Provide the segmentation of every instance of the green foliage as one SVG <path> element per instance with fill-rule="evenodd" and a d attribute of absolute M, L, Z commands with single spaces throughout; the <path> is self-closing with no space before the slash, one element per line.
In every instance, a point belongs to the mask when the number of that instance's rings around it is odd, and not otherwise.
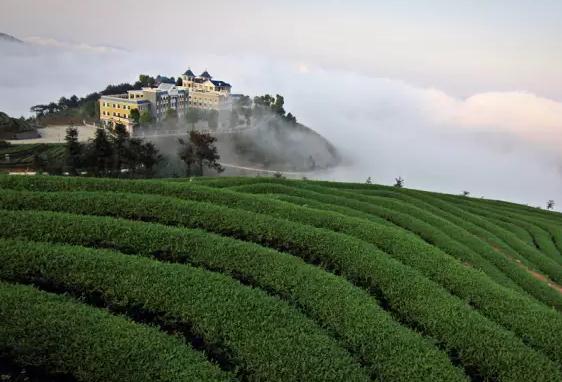
<path fill-rule="evenodd" d="M 66 247 L 46 245 L 4 243 L 0 271 L 1 278 L 16 281 L 31 282 L 36 279 L 67 289 L 80 296 L 94 296 L 113 310 L 129 312 L 136 317 L 155 315 L 166 324 L 192 328 L 194 335 L 202 338 L 211 353 L 215 348 L 223 350 L 222 355 L 227 362 L 239 365 L 241 376 L 251 380 L 264 380 L 281 381 L 302 379 L 312 381 L 342 380 L 367 381 L 367 377 L 356 362 L 329 337 L 295 309 L 257 289 L 244 286 L 227 276 L 185 265 L 169 264 L 134 256 L 125 256 L 119 253 L 74 247 Z"/>
<path fill-rule="evenodd" d="M 546 357 L 524 345 L 521 339 L 466 306 L 465 302 L 452 296 L 419 273 L 382 253 L 374 246 L 346 235 L 248 212 L 220 207 L 205 203 L 183 202 L 138 195 L 73 193 L 59 194 L 6 193 L 2 197 L 2 208 L 31 208 L 115 216 L 196 227 L 259 243 L 296 254 L 310 261 L 319 261 L 359 286 L 380 292 L 391 309 L 405 322 L 415 322 L 417 329 L 442 341 L 461 354 L 461 363 L 480 365 L 479 372 L 506 378 L 517 373 L 541 373 L 545 378 L 555 372 Z M 557 349 L 559 341 L 552 337 L 552 325 L 559 325 L 557 314 L 521 296 L 499 289 L 494 292 L 493 285 L 473 275 L 460 281 L 472 286 L 471 280 L 484 282 L 488 289 L 485 296 L 472 295 L 472 303 L 483 313 L 517 329 L 524 328 L 537 347 L 552 350 L 548 355 L 556 359 L 561 355 Z M 518 301 L 530 305 L 513 306 L 519 313 L 516 320 L 511 316 L 497 317 L 501 312 L 513 314 L 512 304 Z M 392 246 L 398 246 L 407 236 L 397 234 L 397 238 L 386 236 Z M 412 255 L 402 250 L 392 254 L 403 260 Z M 524 316 L 535 326 L 544 321 L 545 325 L 537 329 L 526 326 Z M 499 364 L 508 365 L 519 364 L 521 369 L 491 367 Z M 512 302 L 503 305 L 504 297 Z M 407 241 L 403 245 L 406 249 L 411 243 Z M 155 183 L 146 186 L 153 188 Z M 215 200 L 221 199 L 218 193 Z M 423 258 L 413 260 L 422 262 Z M 377 230 L 368 233 L 376 234 Z"/>
<path fill-rule="evenodd" d="M 112 129 L 98 128 L 94 139 L 85 144 L 78 143 L 78 132 L 76 128 L 67 129 L 66 143 L 63 149 L 63 158 L 49 157 L 40 151 L 34 152 L 33 166 L 39 171 L 54 175 L 63 173 L 63 163 L 66 163 L 65 167 L 70 175 L 79 175 L 84 173 L 98 177 L 119 176 L 127 175 L 132 176 L 141 175 L 145 177 L 150 177 L 154 175 L 154 167 L 163 159 L 156 148 L 152 143 L 145 143 L 137 138 L 131 138 L 125 126 L 117 123 Z"/>
<path fill-rule="evenodd" d="M 562 348 L 562 296 L 544 280 L 535 278 L 531 271 L 553 277 L 562 263 L 561 215 L 506 203 L 367 184 L 297 181 L 272 177 L 246 178 L 194 178 L 187 181 L 122 180 L 75 177 L 0 177 L 0 248 L 0 280 L 29 284 L 80 298 L 80 305 L 93 304 L 114 314 L 125 314 L 139 322 L 156 322 L 168 331 L 195 339 L 199 349 L 241 379 L 256 380 L 463 380 L 561 380 Z M 113 147 L 143 146 L 141 142 L 113 132 L 109 139 Z M 25 355 L 44 368 L 46 361 L 20 345 L 19 362 Z M 24 333 L 32 339 L 32 324 Z"/>
<path fill-rule="evenodd" d="M 446 357 L 418 335 L 400 326 L 364 292 L 341 279 L 303 262 L 299 259 L 254 245 L 194 230 L 181 230 L 153 225 L 148 232 L 146 224 L 130 223 L 123 227 L 120 221 L 108 218 L 99 218 L 58 215 L 52 215 L 60 225 L 59 229 L 51 230 L 47 222 L 55 222 L 51 218 L 41 225 L 41 219 L 34 219 L 33 233 L 19 232 L 19 236 L 35 239 L 48 237 L 49 241 L 66 241 L 65 226 L 71 225 L 71 233 L 78 233 L 70 243 L 94 246 L 103 241 L 111 247 L 150 257 L 165 252 L 167 261 L 185 262 L 214 269 L 244 279 L 265 290 L 271 291 L 305 310 L 308 314 L 338 334 L 346 348 L 352 348 L 363 362 L 369 365 L 371 372 L 386 378 L 401 380 L 425 376 L 429 379 L 446 381 L 462 379 L 458 371 L 449 365 Z M 166 249 L 165 243 L 172 239 L 175 244 L 173 250 Z M 128 238 L 121 234 L 126 227 Z M 398 353 L 391 348 L 400 348 Z M 288 279 L 287 274 L 294 275 Z"/>
<path fill-rule="evenodd" d="M 87 157 L 87 161 L 89 168 L 95 176 L 106 176 L 110 174 L 113 168 L 113 160 L 114 148 L 113 148 L 106 130 L 103 128 L 96 128 L 95 136 L 88 148 Z"/>
<path fill-rule="evenodd" d="M 142 112 L 139 117 L 139 121 L 140 125 L 147 125 L 153 123 L 154 121 L 152 114 L 147 110 L 146 110 Z"/>
<path fill-rule="evenodd" d="M 37 366 L 73 375 L 79 380 L 100 381 L 188 381 L 192 380 L 211 381 L 228 381 L 229 377 L 179 340 L 146 326 L 136 324 L 121 317 L 112 316 L 102 310 L 89 307 L 65 297 L 39 291 L 31 287 L 0 282 L 0 346 L 23 366 Z M 14 261 L 19 258 L 17 249 L 32 248 L 36 250 L 46 246 L 13 242 L 3 242 L 2 247 L 13 248 Z"/>
<path fill-rule="evenodd" d="M 198 172 L 198 175 L 202 176 L 205 167 L 212 169 L 220 173 L 224 170 L 218 161 L 221 160 L 215 145 L 216 138 L 207 133 L 202 133 L 195 130 L 189 130 L 189 140 L 179 139 L 178 140 L 180 147 L 178 154 L 179 158 L 186 164 L 186 174 L 189 178 L 192 174 L 193 168 L 196 164 Z"/>
<path fill-rule="evenodd" d="M 134 127 L 135 126 L 139 126 L 140 124 L 140 117 L 141 117 L 140 113 L 138 109 L 132 109 L 130 112 L 130 118 L 132 119 Z"/>
<path fill-rule="evenodd" d="M 290 113 L 287 114 L 284 108 L 284 97 L 278 94 L 274 97 L 268 94 L 254 97 L 254 104 L 253 113 L 257 118 L 262 117 L 265 113 L 269 111 L 277 115 L 290 124 L 295 125 L 297 121 L 296 117 Z"/>
<path fill-rule="evenodd" d="M 69 127 L 66 131 L 65 141 L 66 141 L 65 147 L 66 151 L 66 164 L 70 175 L 79 175 L 80 171 L 83 166 L 82 162 L 83 158 L 82 146 L 78 139 L 78 130 L 74 127 Z"/>

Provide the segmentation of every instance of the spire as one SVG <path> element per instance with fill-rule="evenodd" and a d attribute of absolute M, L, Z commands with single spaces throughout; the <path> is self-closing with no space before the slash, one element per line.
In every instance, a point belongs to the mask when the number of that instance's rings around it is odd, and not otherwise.
<path fill-rule="evenodd" d="M 202 78 L 210 79 L 213 77 L 208 73 L 207 69 L 199 76 Z"/>

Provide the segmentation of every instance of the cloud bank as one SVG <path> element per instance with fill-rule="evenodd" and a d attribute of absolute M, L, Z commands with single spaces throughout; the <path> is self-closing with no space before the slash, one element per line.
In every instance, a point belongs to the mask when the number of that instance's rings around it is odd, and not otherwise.
<path fill-rule="evenodd" d="M 207 68 L 219 78 L 233 83 L 235 91 L 249 94 L 278 93 L 286 96 L 286 109 L 295 113 L 299 120 L 329 138 L 344 155 L 345 163 L 335 170 L 313 176 L 340 180 L 363 181 L 370 175 L 377 183 L 392 184 L 395 177 L 402 176 L 409 187 L 456 193 L 467 190 L 476 195 L 544 206 L 547 199 L 562 199 L 562 103 L 527 92 L 483 92 L 464 99 L 455 97 L 439 89 L 418 87 L 396 79 L 371 77 L 348 71 L 322 69 L 310 63 L 272 60 L 263 57 L 198 55 L 194 57 L 180 51 L 168 52 L 164 61 L 161 52 L 129 52 L 114 48 L 59 42 L 36 37 L 23 46 L 0 44 L 0 109 L 16 116 L 26 113 L 30 105 L 46 102 L 74 94 L 81 96 L 104 87 L 109 83 L 132 82 L 139 73 L 177 75 L 191 65 L 195 71 Z"/>

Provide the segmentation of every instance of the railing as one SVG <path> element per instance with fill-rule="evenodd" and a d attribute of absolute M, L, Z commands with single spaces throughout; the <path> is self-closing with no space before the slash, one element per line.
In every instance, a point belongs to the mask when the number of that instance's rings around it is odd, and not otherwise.
<path fill-rule="evenodd" d="M 189 133 L 190 129 L 160 130 L 154 130 L 147 132 L 138 129 L 133 131 L 133 136 L 137 138 L 152 138 L 174 136 L 184 136 Z M 194 129 L 201 133 L 206 133 L 215 135 L 228 134 L 233 134 L 247 131 L 252 130 L 256 128 L 255 126 L 249 127 L 229 129 L 212 130 L 208 129 Z"/>

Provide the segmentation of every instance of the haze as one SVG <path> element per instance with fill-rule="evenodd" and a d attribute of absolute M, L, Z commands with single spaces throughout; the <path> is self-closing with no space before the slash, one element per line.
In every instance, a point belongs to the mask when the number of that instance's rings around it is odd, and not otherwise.
<path fill-rule="evenodd" d="M 299 120 L 328 137 L 346 156 L 346 165 L 317 177 L 361 181 L 371 175 L 376 182 L 390 184 L 397 175 L 406 179 L 406 186 L 455 193 L 468 189 L 472 194 L 544 206 L 548 198 L 562 203 L 562 22 L 562 1 L 428 1 L 301 1 L 269 2 L 259 1 L 136 1 L 2 0 L 0 7 L 0 31 L 27 41 L 25 48 L 0 43 L 0 110 L 16 115 L 27 114 L 29 106 L 75 94 L 82 95 L 102 88 L 109 83 L 133 81 L 139 73 L 177 75 L 190 65 L 196 72 L 205 69 L 234 85 L 233 91 L 251 94 L 280 93 L 287 97 L 287 109 L 294 112 Z"/>

